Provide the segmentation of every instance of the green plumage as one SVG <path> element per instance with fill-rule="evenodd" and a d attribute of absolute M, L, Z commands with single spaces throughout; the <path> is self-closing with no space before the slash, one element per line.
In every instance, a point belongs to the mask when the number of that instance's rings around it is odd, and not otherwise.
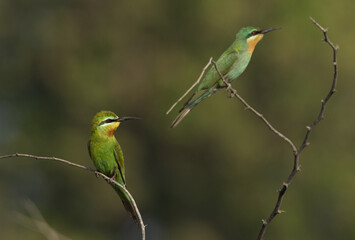
<path fill-rule="evenodd" d="M 253 27 L 243 27 L 236 35 L 236 39 L 226 51 L 220 56 L 216 62 L 216 64 L 219 70 L 224 77 L 226 81 L 230 83 L 239 77 L 244 72 L 250 61 L 256 43 L 261 39 L 263 34 L 270 31 L 275 30 L 275 29 L 260 30 Z M 219 75 L 214 66 L 211 66 L 197 87 L 194 93 L 184 105 L 179 114 L 170 127 L 176 127 L 180 122 L 194 107 L 205 99 L 209 97 L 222 88 L 226 87 Z M 253 40 L 259 36 L 255 44 L 251 40 L 249 44 L 247 39 Z M 199 96 L 194 99 L 193 98 L 197 93 L 204 90 Z"/>
<path fill-rule="evenodd" d="M 124 186 L 126 185 L 124 159 L 122 150 L 113 133 L 120 123 L 120 118 L 112 112 L 108 111 L 102 111 L 96 114 L 92 122 L 91 137 L 88 143 L 88 148 L 90 156 L 97 170 L 109 177 L 115 176 L 115 180 L 119 183 Z M 138 219 L 130 198 L 121 188 L 114 184 L 111 184 L 121 199 L 126 209 L 136 223 L 138 225 Z"/>

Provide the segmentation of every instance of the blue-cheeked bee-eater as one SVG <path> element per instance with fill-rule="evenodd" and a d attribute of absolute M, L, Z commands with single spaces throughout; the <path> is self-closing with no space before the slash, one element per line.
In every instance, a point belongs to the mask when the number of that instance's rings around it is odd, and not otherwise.
<path fill-rule="evenodd" d="M 123 186 L 126 186 L 125 169 L 123 153 L 119 144 L 114 135 L 115 132 L 121 122 L 134 119 L 140 119 L 135 117 L 119 117 L 114 113 L 110 111 L 99 111 L 94 117 L 92 121 L 91 132 L 91 137 L 88 143 L 89 154 L 97 170 L 107 176 L 112 178 Z M 129 196 L 118 186 L 113 183 L 110 183 L 120 197 L 125 208 L 138 226 L 138 218 Z"/>
<path fill-rule="evenodd" d="M 244 71 L 248 65 L 256 45 L 263 37 L 267 33 L 280 28 L 271 28 L 262 30 L 254 27 L 242 27 L 236 35 L 235 41 L 231 45 L 218 59 L 216 62 L 217 67 L 227 83 L 230 83 L 239 77 Z M 211 66 L 201 81 L 192 95 L 179 111 L 180 113 L 171 125 L 172 128 L 176 127 L 187 114 L 199 103 L 212 95 L 219 90 L 226 87 L 215 67 Z M 197 98 L 193 99 L 193 98 L 199 91 L 204 91 Z"/>

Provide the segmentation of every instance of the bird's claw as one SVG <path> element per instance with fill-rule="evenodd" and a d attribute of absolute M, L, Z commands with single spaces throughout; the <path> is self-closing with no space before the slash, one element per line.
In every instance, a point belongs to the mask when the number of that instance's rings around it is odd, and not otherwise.
<path fill-rule="evenodd" d="M 232 89 L 232 87 L 230 83 L 228 83 L 227 86 L 226 90 L 230 92 Z"/>
<path fill-rule="evenodd" d="M 117 167 L 114 167 L 113 174 L 113 176 L 107 180 L 109 184 L 110 183 L 114 183 L 112 182 L 115 181 L 117 176 L 117 172 L 116 171 Z"/>
<path fill-rule="evenodd" d="M 230 93 L 230 98 L 234 97 L 234 90 L 231 85 L 230 83 L 226 83 L 226 91 Z"/>
<path fill-rule="evenodd" d="M 99 171 L 95 170 L 94 173 L 97 178 L 99 177 Z"/>

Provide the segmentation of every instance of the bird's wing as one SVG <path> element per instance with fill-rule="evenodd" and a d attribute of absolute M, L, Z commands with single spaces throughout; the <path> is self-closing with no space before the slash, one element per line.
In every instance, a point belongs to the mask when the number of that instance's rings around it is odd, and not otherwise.
<path fill-rule="evenodd" d="M 223 53 L 219 58 L 216 63 L 217 66 L 220 72 L 224 75 L 229 72 L 234 63 L 237 61 L 239 55 L 237 50 L 233 49 L 229 49 Z"/>
<path fill-rule="evenodd" d="M 218 68 L 222 75 L 226 75 L 230 70 L 234 63 L 237 61 L 238 57 L 238 52 L 234 49 L 230 48 L 221 55 L 217 61 L 216 64 Z M 205 89 L 212 87 L 219 79 L 220 81 L 220 76 L 216 70 L 214 66 L 211 66 L 205 77 L 201 82 L 198 87 L 197 91 L 204 89 Z"/>
<path fill-rule="evenodd" d="M 117 140 L 114 146 L 114 154 L 115 160 L 118 166 L 118 169 L 123 181 L 124 185 L 126 184 L 125 178 L 125 174 L 124 159 L 122 150 Z"/>

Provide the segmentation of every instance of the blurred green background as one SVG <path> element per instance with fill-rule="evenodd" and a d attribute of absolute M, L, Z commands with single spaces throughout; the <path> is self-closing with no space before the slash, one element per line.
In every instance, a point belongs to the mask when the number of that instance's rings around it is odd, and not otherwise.
<path fill-rule="evenodd" d="M 269 33 L 257 46 L 250 64 L 246 71 L 233 85 L 248 102 L 267 117 L 273 125 L 299 145 L 305 134 L 305 128 L 318 114 L 321 100 L 329 90 L 332 79 L 331 49 L 321 41 L 322 33 L 309 20 L 310 15 L 329 30 L 329 38 L 340 46 L 338 91 L 326 107 L 326 119 L 317 126 L 310 139 L 311 144 L 301 155 L 302 172 L 296 177 L 285 197 L 282 208 L 286 213 L 277 217 L 268 228 L 265 239 L 355 239 L 354 223 L 355 213 L 355 177 L 354 80 L 354 19 L 355 2 L 351 0 L 329 1 L 231 1 L 172 1 L 154 0 L 150 1 L 38 0 L 2 0 L 0 4 L 0 67 L 1 77 L 0 100 L 0 155 L 18 152 L 60 157 L 87 166 L 93 166 L 86 150 L 92 117 L 100 110 L 111 110 L 119 115 L 142 116 L 143 120 L 122 124 L 116 135 L 125 153 L 127 186 L 135 198 L 147 227 L 147 239 L 198 240 L 243 239 L 256 239 L 262 221 L 274 207 L 278 189 L 292 168 L 293 160 L 290 147 L 268 130 L 264 124 L 223 90 L 200 105 L 175 129 L 168 128 L 178 111 L 166 116 L 165 112 L 194 82 L 211 56 L 216 59 L 232 42 L 238 29 L 243 26 L 282 27 L 282 30 Z M 0 239 L 45 239 L 36 229 L 24 223 L 17 215 L 26 213 L 24 203 L 28 199 L 34 202 L 50 225 L 60 233 L 72 239 L 139 239 L 140 234 L 113 190 L 101 179 L 88 172 L 55 162 L 14 158 L 0 160 Z"/>

